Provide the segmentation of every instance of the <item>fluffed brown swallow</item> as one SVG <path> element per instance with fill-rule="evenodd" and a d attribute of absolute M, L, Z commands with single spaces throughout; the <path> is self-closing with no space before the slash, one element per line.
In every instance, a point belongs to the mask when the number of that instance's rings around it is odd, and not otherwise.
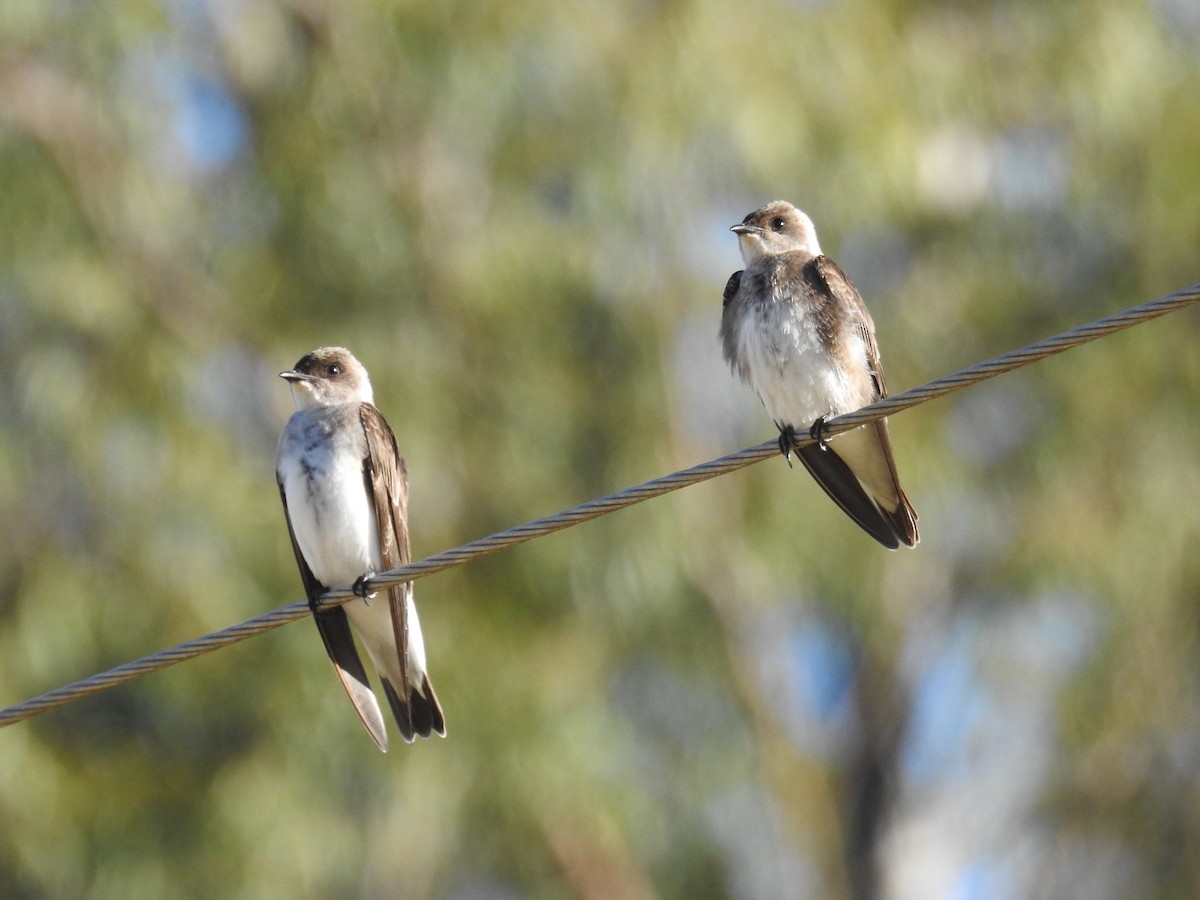
<path fill-rule="evenodd" d="M 864 530 L 889 549 L 918 544 L 917 513 L 900 485 L 886 422 L 882 419 L 833 437 L 829 444 L 820 439 L 824 419 L 845 414 L 888 396 L 870 313 L 844 271 L 821 251 L 809 216 L 786 201 L 773 201 L 730 228 L 737 236 L 746 269 L 734 273 L 726 284 L 720 333 L 724 357 L 735 372 L 754 388 L 780 432 L 780 449 L 788 456 L 796 430 L 807 429 L 819 441 L 794 452 L 832 500 Z"/>

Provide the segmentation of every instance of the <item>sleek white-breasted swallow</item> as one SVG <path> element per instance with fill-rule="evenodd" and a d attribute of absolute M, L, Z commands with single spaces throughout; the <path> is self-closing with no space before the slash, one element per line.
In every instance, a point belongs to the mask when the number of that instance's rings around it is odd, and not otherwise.
<path fill-rule="evenodd" d="M 444 716 L 427 674 L 425 651 L 411 583 L 388 588 L 382 597 L 367 594 L 369 577 L 411 561 L 407 523 L 408 486 L 406 468 L 390 426 L 373 403 L 373 392 L 366 369 L 343 347 L 315 349 L 280 376 L 288 381 L 297 410 L 286 424 L 277 449 L 276 473 L 297 563 L 326 650 L 363 723 L 380 750 L 387 750 L 388 738 L 380 708 L 369 685 L 349 627 L 352 622 L 379 675 L 385 694 L 405 740 L 445 733 Z M 328 588 L 349 586 L 363 596 L 342 606 L 320 608 L 317 600 Z"/>
<path fill-rule="evenodd" d="M 730 228 L 737 236 L 746 268 L 733 274 L 726 285 L 720 334 L 724 357 L 738 375 L 754 388 L 780 432 L 780 448 L 786 457 L 791 450 L 795 430 L 804 427 L 817 439 L 826 418 L 848 413 L 888 396 L 870 314 L 849 278 L 837 264 L 822 254 L 809 216 L 786 201 L 773 201 Z M 861 527 L 889 549 L 918 543 L 917 514 L 900 484 L 885 420 L 880 420 L 794 451 L 819 485 Z"/>

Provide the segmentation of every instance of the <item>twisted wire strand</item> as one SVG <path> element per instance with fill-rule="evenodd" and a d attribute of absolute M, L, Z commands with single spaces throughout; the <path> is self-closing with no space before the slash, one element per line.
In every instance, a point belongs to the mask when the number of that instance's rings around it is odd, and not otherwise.
<path fill-rule="evenodd" d="M 375 590 L 421 578 L 518 544 L 595 519 L 658 496 L 747 467 L 778 453 L 778 441 L 772 440 L 584 503 L 434 554 L 371 578 L 370 587 Z M 854 412 L 828 420 L 824 432 L 827 438 L 1166 314 L 1200 300 L 1200 283 L 1083 325 L 893 395 Z M 299 601 L 93 675 L 0 710 L 1 728 L 151 673 L 271 630 L 310 614 L 308 601 Z M 347 587 L 328 592 L 319 600 L 322 606 L 342 605 L 356 597 Z M 810 436 L 798 432 L 794 446 L 801 447 L 814 442 Z"/>

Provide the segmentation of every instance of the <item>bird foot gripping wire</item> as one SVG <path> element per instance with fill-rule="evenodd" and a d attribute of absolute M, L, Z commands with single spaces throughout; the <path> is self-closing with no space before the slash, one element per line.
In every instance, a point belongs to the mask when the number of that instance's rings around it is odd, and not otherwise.
<path fill-rule="evenodd" d="M 790 469 L 792 467 L 791 456 L 794 445 L 795 437 L 795 429 L 792 425 L 781 426 L 778 442 L 780 452 L 784 457 Z"/>
<path fill-rule="evenodd" d="M 809 435 L 823 452 L 828 448 L 828 443 L 825 437 L 826 421 L 827 416 L 819 416 L 813 423 L 809 430 Z"/>
<path fill-rule="evenodd" d="M 778 440 L 779 450 L 791 468 L 791 457 L 796 437 L 796 431 L 793 425 L 780 426 L 780 432 Z M 820 416 L 813 423 L 808 432 L 809 437 L 814 441 L 821 450 L 827 450 L 828 444 L 825 436 L 826 426 L 826 416 Z"/>
<path fill-rule="evenodd" d="M 370 589 L 370 582 L 378 573 L 372 569 L 369 569 L 356 579 L 352 587 L 352 592 L 367 603 L 372 598 L 376 592 Z"/>

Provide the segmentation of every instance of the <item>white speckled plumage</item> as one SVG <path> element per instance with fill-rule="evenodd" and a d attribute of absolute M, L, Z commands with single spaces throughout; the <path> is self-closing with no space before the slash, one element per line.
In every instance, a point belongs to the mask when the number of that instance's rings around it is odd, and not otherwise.
<path fill-rule="evenodd" d="M 810 218 L 787 202 L 775 201 L 748 215 L 742 223 L 733 227 L 747 268 L 733 275 L 726 286 L 721 336 L 725 358 L 744 381 L 752 385 L 779 430 L 805 431 L 817 420 L 854 411 L 887 395 L 871 317 L 845 273 L 822 253 Z M 887 547 L 917 543 L 916 513 L 899 484 L 885 421 L 881 421 L 835 436 L 825 450 L 802 449 L 797 455 L 826 492 L 864 529 Z"/>
<path fill-rule="evenodd" d="M 777 426 L 808 427 L 817 417 L 836 415 L 851 411 L 871 402 L 869 381 L 854 377 L 833 360 L 822 344 L 813 312 L 799 308 L 775 285 L 768 302 L 752 306 L 735 326 L 738 364 L 745 378 L 759 395 L 768 413 Z M 866 347 L 860 336 L 848 335 L 846 353 L 866 360 Z"/>

